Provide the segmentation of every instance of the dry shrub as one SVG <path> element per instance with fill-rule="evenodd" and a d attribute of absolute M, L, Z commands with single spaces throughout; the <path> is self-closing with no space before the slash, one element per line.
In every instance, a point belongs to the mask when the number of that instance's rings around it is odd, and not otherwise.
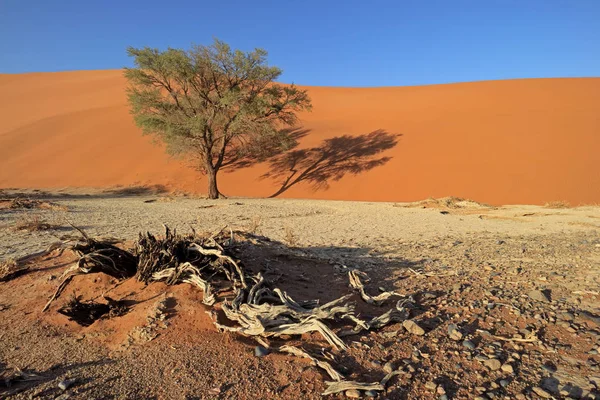
<path fill-rule="evenodd" d="M 50 230 L 58 228 L 59 226 L 49 223 L 38 215 L 34 215 L 32 216 L 24 216 L 17 221 L 13 229 L 17 231 L 24 231 L 33 232 L 46 230 Z"/>
<path fill-rule="evenodd" d="M 248 224 L 247 229 L 246 227 L 247 232 L 251 233 L 252 234 L 257 234 L 259 226 L 261 225 L 262 220 L 260 216 L 254 216 Z"/>
<path fill-rule="evenodd" d="M 552 201 L 544 204 L 544 207 L 548 208 L 559 209 L 571 208 L 571 204 L 569 202 L 565 201 Z"/>
<path fill-rule="evenodd" d="M 293 247 L 297 245 L 298 243 L 298 238 L 294 232 L 293 229 L 286 225 L 284 234 L 284 238 L 287 244 Z"/>
<path fill-rule="evenodd" d="M 10 203 L 9 208 L 14 209 L 40 209 L 44 210 L 67 211 L 68 209 L 66 206 L 51 202 L 47 201 L 43 201 L 36 199 L 18 197 L 11 200 Z"/>
<path fill-rule="evenodd" d="M 492 207 L 488 204 L 477 202 L 473 200 L 462 198 L 450 196 L 451 197 L 435 198 L 431 197 L 425 200 L 410 203 L 406 204 L 394 204 L 394 207 L 404 207 L 411 208 L 415 207 L 426 208 L 452 209 L 467 208 L 471 208 Z"/>
<path fill-rule="evenodd" d="M 4 281 L 6 280 L 19 269 L 17 262 L 13 259 L 9 259 L 0 262 L 0 281 Z"/>

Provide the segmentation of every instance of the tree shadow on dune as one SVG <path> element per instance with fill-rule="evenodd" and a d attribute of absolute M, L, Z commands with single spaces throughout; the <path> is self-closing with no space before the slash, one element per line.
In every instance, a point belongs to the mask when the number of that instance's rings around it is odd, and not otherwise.
<path fill-rule="evenodd" d="M 396 146 L 402 134 L 392 134 L 380 129 L 372 132 L 356 136 L 346 135 L 325 139 L 321 145 L 311 148 L 292 150 L 269 159 L 269 171 L 260 177 L 261 179 L 270 178 L 276 180 L 281 186 L 270 198 L 276 197 L 298 183 L 305 182 L 309 183 L 315 191 L 321 189 L 327 189 L 330 181 L 337 181 L 348 174 L 356 175 L 387 163 L 392 158 L 388 156 L 379 157 L 381 153 Z"/>
<path fill-rule="evenodd" d="M 238 169 L 247 168 L 259 163 L 270 160 L 284 152 L 293 150 L 299 145 L 299 141 L 309 133 L 311 129 L 306 129 L 300 127 L 282 129 L 271 135 L 257 137 L 253 141 L 246 143 L 241 142 L 231 147 L 225 155 L 222 167 L 224 171 L 231 172 Z"/>

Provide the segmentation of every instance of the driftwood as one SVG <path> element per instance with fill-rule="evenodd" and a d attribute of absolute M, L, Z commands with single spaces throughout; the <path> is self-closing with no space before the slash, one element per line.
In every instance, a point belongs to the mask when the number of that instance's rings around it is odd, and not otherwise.
<path fill-rule="evenodd" d="M 371 390 L 380 391 L 384 391 L 385 389 L 384 385 L 377 383 L 365 383 L 353 381 L 339 381 L 334 382 L 325 382 L 327 389 L 321 395 L 327 395 L 346 391 L 347 390 L 353 389 L 366 391 Z"/>
<path fill-rule="evenodd" d="M 359 291 L 362 299 L 369 304 L 380 305 L 386 300 L 393 296 L 402 296 L 392 291 L 384 292 L 376 296 L 372 296 L 366 293 L 364 285 L 361 280 L 360 276 L 367 278 L 366 273 L 355 270 L 351 270 L 348 274 L 350 285 L 353 288 Z"/>
<path fill-rule="evenodd" d="M 211 318 L 218 329 L 252 337 L 265 346 L 265 338 L 317 332 L 335 349 L 346 350 L 347 346 L 340 337 L 355 334 L 366 330 L 379 329 L 391 323 L 403 321 L 409 317 L 408 303 L 411 299 L 405 298 L 397 302 L 395 306 L 381 315 L 366 321 L 356 316 L 354 304 L 348 302 L 353 294 L 348 294 L 322 305 L 316 300 L 298 301 L 260 274 L 249 276 L 241 264 L 228 253 L 228 249 L 233 243 L 233 233 L 226 242 L 221 233 L 205 238 L 193 235 L 182 236 L 166 227 L 165 237 L 158 238 L 149 233 L 141 234 L 132 251 L 122 250 L 110 243 L 93 240 L 80 230 L 84 239 L 72 248 L 80 257 L 76 264 L 66 270 L 62 281 L 44 310 L 60 295 L 75 276 L 95 272 L 105 273 L 122 281 L 135 276 L 140 281 L 148 284 L 155 281 L 163 281 L 170 285 L 188 283 L 198 287 L 204 294 L 203 303 L 213 307 L 217 301 L 217 295 L 224 291 L 235 294 L 232 300 L 222 300 L 221 308 L 225 316 L 232 324 L 220 324 L 211 311 Z M 399 372 L 391 372 L 379 383 L 364 383 L 348 381 L 327 362 L 316 358 L 300 348 L 292 346 L 280 346 L 277 351 L 310 359 L 318 367 L 324 370 L 334 382 L 327 382 L 328 387 L 323 395 L 341 392 L 350 389 L 383 391 L 388 380 Z M 394 292 L 384 292 L 376 296 L 367 295 L 361 279 L 367 275 L 354 269 L 349 274 L 350 285 L 359 292 L 362 299 L 369 304 L 380 305 L 392 296 L 401 296 Z M 351 329 L 337 333 L 327 324 L 331 321 L 349 321 L 354 325 Z M 75 306 L 81 310 L 83 302 Z"/>
<path fill-rule="evenodd" d="M 320 360 L 312 356 L 303 350 L 293 346 L 284 345 L 284 346 L 279 347 L 278 351 L 281 352 L 287 353 L 301 357 L 310 359 L 313 363 L 313 364 L 326 371 L 329 376 L 334 380 L 339 382 L 343 380 L 343 376 L 332 367 L 328 362 Z"/>

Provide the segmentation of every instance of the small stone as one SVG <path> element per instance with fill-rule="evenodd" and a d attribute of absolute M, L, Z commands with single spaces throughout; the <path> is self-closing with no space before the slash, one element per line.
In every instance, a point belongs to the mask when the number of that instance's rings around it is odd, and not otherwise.
<path fill-rule="evenodd" d="M 269 354 L 269 350 L 267 348 L 260 346 L 256 346 L 254 350 L 254 355 L 257 357 L 263 357 Z"/>
<path fill-rule="evenodd" d="M 461 332 L 459 330 L 456 324 L 450 324 L 448 327 L 448 334 L 451 339 L 457 341 L 461 340 L 463 336 Z"/>
<path fill-rule="evenodd" d="M 429 381 L 425 383 L 425 388 L 429 389 L 427 390 L 432 390 L 432 391 L 436 390 L 437 386 L 433 381 Z"/>
<path fill-rule="evenodd" d="M 540 291 L 542 290 L 533 290 L 528 293 L 528 296 L 533 300 L 545 302 L 550 302 L 551 300 L 550 295 L 550 291 L 548 290 Z"/>
<path fill-rule="evenodd" d="M 438 400 L 448 400 L 448 396 L 445 394 L 444 394 L 440 396 L 439 395 Z"/>
<path fill-rule="evenodd" d="M 509 385 L 509 381 L 505 379 L 499 381 L 501 387 L 505 388 Z"/>
<path fill-rule="evenodd" d="M 391 362 L 388 362 L 384 364 L 383 368 L 384 372 L 389 373 L 390 373 L 394 370 L 393 365 Z"/>
<path fill-rule="evenodd" d="M 466 340 L 462 343 L 464 347 L 470 350 L 474 350 L 476 348 L 475 344 L 471 341 L 470 340 Z"/>
<path fill-rule="evenodd" d="M 495 371 L 501 368 L 501 363 L 498 359 L 492 358 L 485 361 L 484 360 L 484 365 L 488 367 L 490 370 Z"/>
<path fill-rule="evenodd" d="M 542 367 L 543 370 L 550 373 L 554 373 L 557 371 L 557 367 L 553 364 L 550 362 L 546 362 Z"/>
<path fill-rule="evenodd" d="M 70 387 L 75 383 L 75 380 L 73 380 L 65 379 L 58 383 L 58 387 L 62 390 L 66 390 Z"/>
<path fill-rule="evenodd" d="M 349 398 L 360 398 L 360 393 L 358 390 L 354 389 L 350 389 L 345 391 L 345 396 Z"/>
<path fill-rule="evenodd" d="M 535 393 L 539 396 L 543 398 L 550 398 L 552 397 L 550 393 L 540 387 L 535 386 L 535 387 L 532 388 L 533 392 Z"/>
<path fill-rule="evenodd" d="M 411 320 L 406 320 L 403 322 L 403 326 L 409 333 L 420 336 L 424 335 L 425 333 L 424 329 L 419 326 L 418 324 Z"/>
<path fill-rule="evenodd" d="M 372 390 L 368 390 L 364 392 L 367 397 L 376 397 L 378 393 L 376 392 L 378 391 Z"/>
<path fill-rule="evenodd" d="M 514 369 L 512 365 L 510 364 L 503 364 L 501 367 L 502 371 L 509 374 L 513 374 L 514 373 Z"/>

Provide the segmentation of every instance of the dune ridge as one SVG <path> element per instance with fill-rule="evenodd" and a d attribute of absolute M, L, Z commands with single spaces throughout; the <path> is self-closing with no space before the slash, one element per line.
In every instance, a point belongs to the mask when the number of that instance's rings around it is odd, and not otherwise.
<path fill-rule="evenodd" d="M 390 159 L 359 174 L 345 173 L 337 182 L 331 179 L 317 188 L 308 181 L 299 181 L 279 197 L 377 201 L 410 201 L 433 197 L 458 196 L 492 204 L 541 204 L 555 200 L 564 200 L 576 204 L 600 202 L 600 78 L 557 78 L 553 79 L 528 79 L 401 87 L 360 88 L 306 87 L 313 101 L 313 112 L 300 114 L 302 128 L 308 131 L 298 147 L 318 149 L 329 139 L 343 137 L 367 137 L 372 131 L 398 135 L 396 144 L 376 156 Z M 173 190 L 202 193 L 206 190 L 204 178 L 183 162 L 169 158 L 162 147 L 135 127 L 129 114 L 124 90 L 126 83 L 119 70 L 0 75 L 0 188 L 112 187 L 118 185 L 164 185 Z M 275 179 L 261 177 L 271 170 L 267 163 L 219 175 L 220 190 L 228 196 L 270 196 L 280 188 Z M 282 169 L 278 179 L 285 179 Z"/>

